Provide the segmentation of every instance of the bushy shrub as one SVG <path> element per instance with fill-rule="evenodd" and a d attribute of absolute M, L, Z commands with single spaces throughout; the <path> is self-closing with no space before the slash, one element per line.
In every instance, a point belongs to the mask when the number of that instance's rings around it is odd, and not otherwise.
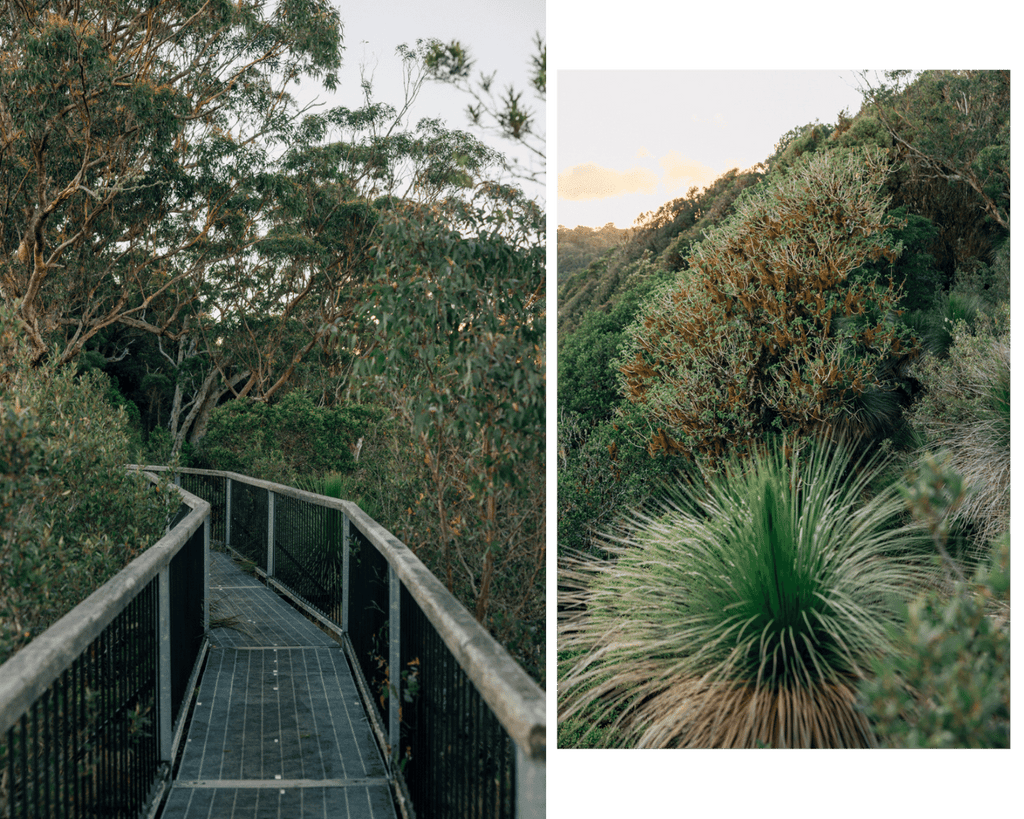
<path fill-rule="evenodd" d="M 906 333 L 894 322 L 901 291 L 891 282 L 868 281 L 854 275 L 864 264 L 881 259 L 894 260 L 898 254 L 885 221 L 885 201 L 879 194 L 887 171 L 876 153 L 834 151 L 813 155 L 749 191 L 737 205 L 735 215 L 695 247 L 677 281 L 654 295 L 645 305 L 618 361 L 624 395 L 646 413 L 652 452 L 716 455 L 752 444 L 768 432 L 816 433 L 829 430 L 872 435 L 899 415 L 899 401 L 892 402 L 900 363 L 914 351 Z"/>
<path fill-rule="evenodd" d="M 591 429 L 581 429 L 581 419 L 570 412 L 560 412 L 559 428 L 558 508 L 557 523 L 559 554 L 592 550 L 595 533 L 613 524 L 623 509 L 634 509 L 643 506 L 657 486 L 677 473 L 683 466 L 681 459 L 651 458 L 635 441 L 629 430 L 629 418 L 604 422 Z"/>
<path fill-rule="evenodd" d="M 997 543 L 990 566 L 982 569 L 970 584 L 961 585 L 952 596 L 933 591 L 920 594 L 907 607 L 905 620 L 898 634 L 896 653 L 874 663 L 874 675 L 860 684 L 859 694 L 862 707 L 878 734 L 880 746 L 899 748 L 1010 748 L 1010 632 L 1008 618 L 1010 543 L 1008 532 Z"/>
<path fill-rule="evenodd" d="M 108 401 L 109 384 L 101 374 L 88 373 L 78 378 L 70 367 L 56 371 L 46 365 L 30 366 L 9 313 L 0 315 L 0 356 L 3 361 L 3 392 L 0 396 L 0 662 L 79 602 L 163 534 L 171 511 L 179 506 L 177 496 L 124 470 L 135 455 L 123 410 L 115 410 Z"/>
<path fill-rule="evenodd" d="M 889 627 L 898 624 L 900 604 L 932 577 L 922 528 L 901 522 L 905 504 L 895 486 L 865 501 L 866 488 L 880 464 L 853 460 L 838 447 L 806 445 L 789 455 L 783 444 L 745 459 L 730 458 L 723 470 L 705 475 L 705 482 L 683 486 L 659 517 L 637 517 L 628 535 L 606 545 L 612 557 L 563 562 L 559 650 L 581 657 L 560 679 L 560 721 L 576 719 L 603 726 L 610 743 L 639 747 L 862 747 L 874 742 L 870 727 L 855 705 L 855 687 L 874 657 L 887 657 L 891 650 Z"/>
<path fill-rule="evenodd" d="M 244 399 L 232 401 L 215 409 L 205 433 L 191 459 L 196 466 L 227 470 L 284 483 L 293 483 L 298 476 L 319 476 L 329 472 L 349 473 L 355 465 L 354 447 L 372 426 L 381 422 L 384 413 L 380 408 L 357 404 L 328 407 L 315 405 L 307 392 L 296 388 L 274 404 Z"/>

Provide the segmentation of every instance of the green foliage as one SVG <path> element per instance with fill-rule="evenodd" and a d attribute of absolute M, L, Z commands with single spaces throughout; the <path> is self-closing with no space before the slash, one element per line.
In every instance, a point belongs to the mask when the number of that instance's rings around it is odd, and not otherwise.
<path fill-rule="evenodd" d="M 316 406 L 306 391 L 296 388 L 273 404 L 241 399 L 229 402 L 214 410 L 206 433 L 192 458 L 197 466 L 235 471 L 255 477 L 288 483 L 298 476 L 321 476 L 329 472 L 349 473 L 355 468 L 354 450 L 358 440 L 384 416 L 381 408 L 358 403 L 333 407 Z"/>
<path fill-rule="evenodd" d="M 906 608 L 904 624 L 897 630 L 897 651 L 873 663 L 873 676 L 859 684 L 860 704 L 878 734 L 880 746 L 898 748 L 1010 748 L 1010 631 L 1008 617 L 1010 569 L 1010 541 L 1008 531 L 996 544 L 990 566 L 983 566 L 970 584 L 960 584 L 951 596 L 933 590 L 919 594 Z"/>
<path fill-rule="evenodd" d="M 574 272 L 585 268 L 600 255 L 620 244 L 629 232 L 623 229 L 616 228 L 612 222 L 601 228 L 592 228 L 585 226 L 580 226 L 570 229 L 559 225 L 557 233 L 557 276 L 559 286 Z"/>
<path fill-rule="evenodd" d="M 877 462 L 855 462 L 839 447 L 804 445 L 793 452 L 780 441 L 744 460 L 730 458 L 724 470 L 681 485 L 657 515 L 634 514 L 617 537 L 606 542 L 611 558 L 565 561 L 560 581 L 566 589 L 560 604 L 567 613 L 560 623 L 560 649 L 581 656 L 560 682 L 560 720 L 573 718 L 610 726 L 605 738 L 624 747 L 753 747 L 760 741 L 772 747 L 860 747 L 872 744 L 870 728 L 854 706 L 854 687 L 873 659 L 891 654 L 888 626 L 898 623 L 899 605 L 930 576 L 923 555 L 926 538 L 918 525 L 900 525 L 904 504 L 895 486 L 865 501 L 865 491 L 879 467 Z"/>
<path fill-rule="evenodd" d="M 590 426 L 579 416 L 560 408 L 559 425 L 558 511 L 557 515 L 558 551 L 559 555 L 600 550 L 595 540 L 596 534 L 612 525 L 622 509 L 644 508 L 655 488 L 680 472 L 680 459 L 651 458 L 643 447 L 638 447 L 629 429 L 631 420 L 628 416 Z"/>
<path fill-rule="evenodd" d="M 112 408 L 108 400 L 109 383 L 100 374 L 88 373 L 78 378 L 71 368 L 33 367 L 9 311 L 0 309 L 0 359 L 3 363 L 0 400 L 0 663 L 79 602 L 163 534 L 171 511 L 178 506 L 177 496 L 124 470 L 134 456 L 124 412 Z"/>
<path fill-rule="evenodd" d="M 691 188 L 686 196 L 667 203 L 652 213 L 646 213 L 638 216 L 626 249 L 626 258 L 633 259 L 646 250 L 658 257 L 670 271 L 684 268 L 691 247 L 702 239 L 705 233 L 731 215 L 739 197 L 744 191 L 758 184 L 765 176 L 758 170 L 742 172 L 733 168 L 720 176 L 706 189 Z"/>
<path fill-rule="evenodd" d="M 467 47 L 457 39 L 445 44 L 436 39 L 417 40 L 415 50 L 403 45 L 399 49 L 401 53 L 415 56 L 422 61 L 431 80 L 452 84 L 471 96 L 474 101 L 467 105 L 466 113 L 472 125 L 494 133 L 526 149 L 535 163 L 529 166 L 512 157 L 510 161 L 511 171 L 521 179 L 542 183 L 545 175 L 546 142 L 545 135 L 537 130 L 536 113 L 523 102 L 523 92 L 508 84 L 502 94 L 495 91 L 496 71 L 489 74 L 481 72 L 476 81 L 472 81 L 472 70 L 475 64 Z M 529 56 L 530 84 L 536 97 L 543 103 L 546 93 L 546 45 L 541 33 L 534 36 L 534 52 Z"/>
<path fill-rule="evenodd" d="M 890 71 L 881 85 L 863 89 L 865 99 L 900 149 L 900 154 L 923 173 L 939 177 L 970 190 L 976 206 L 1005 231 L 1009 232 L 1010 187 L 1010 71 L 924 71 L 915 76 L 907 71 Z"/>
<path fill-rule="evenodd" d="M 770 172 L 781 171 L 793 166 L 804 154 L 812 154 L 823 148 L 834 130 L 832 126 L 815 121 L 791 130 L 781 137 L 776 146 L 773 155 L 767 159 L 766 164 Z"/>
<path fill-rule="evenodd" d="M 934 260 L 930 250 L 938 231 L 929 218 L 910 213 L 903 207 L 888 210 L 887 217 L 892 244 L 901 248 L 901 253 L 894 263 L 880 262 L 866 265 L 859 275 L 880 280 L 891 277 L 902 289 L 901 308 L 907 311 L 926 308 L 934 302 L 936 292 L 947 283 L 940 271 L 936 270 Z"/>
<path fill-rule="evenodd" d="M 83 11 L 78 4 L 13 4 L 0 19 L 0 39 L 5 45 L 5 59 L 0 67 L 0 104 L 4 110 L 0 187 L 4 192 L 0 221 L 0 273 L 5 301 L 14 308 L 37 362 L 49 354 L 53 342 L 59 364 L 71 361 L 113 323 L 161 334 L 180 317 L 185 305 L 204 298 L 205 270 L 252 246 L 251 225 L 269 200 L 260 189 L 270 146 L 289 138 L 295 107 L 285 88 L 289 82 L 308 76 L 333 88 L 340 63 L 341 35 L 338 13 L 326 0 L 289 0 L 273 5 L 220 2 L 204 4 L 175 0 L 139 10 L 134 4 L 96 2 Z"/>
<path fill-rule="evenodd" d="M 899 250 L 885 230 L 885 203 L 878 194 L 886 173 L 877 153 L 820 152 L 751 190 L 737 206 L 735 215 L 716 229 L 690 253 L 688 269 L 649 299 L 632 330 L 618 362 L 624 395 L 644 410 L 653 453 L 719 455 L 733 447 L 745 447 L 768 431 L 811 432 L 828 429 L 873 437 L 893 419 L 893 402 L 887 399 L 899 361 L 913 352 L 892 319 L 900 297 L 898 287 L 853 275 L 869 261 L 897 258 Z"/>
<path fill-rule="evenodd" d="M 364 390 L 393 407 L 410 447 L 402 455 L 414 491 L 407 494 L 408 522 L 396 531 L 446 583 L 452 592 L 503 640 L 525 624 L 532 628 L 528 656 L 517 655 L 527 668 L 542 668 L 543 620 L 544 288 L 544 248 L 542 212 L 515 190 L 493 186 L 482 189 L 475 203 L 456 204 L 444 215 L 416 207 L 396 212 L 384 228 L 377 264 L 377 282 L 364 313 L 376 317 L 368 353 L 356 371 Z"/>

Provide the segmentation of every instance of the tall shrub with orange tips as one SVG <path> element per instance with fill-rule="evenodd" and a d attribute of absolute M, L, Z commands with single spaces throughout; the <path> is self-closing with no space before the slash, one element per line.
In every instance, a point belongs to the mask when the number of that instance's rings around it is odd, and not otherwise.
<path fill-rule="evenodd" d="M 651 429 L 651 452 L 721 454 L 747 445 L 769 431 L 873 435 L 900 411 L 895 395 L 900 368 L 915 351 L 896 323 L 899 289 L 893 282 L 870 279 L 858 272 L 869 261 L 897 259 L 902 249 L 886 234 L 886 198 L 880 193 L 887 173 L 882 151 L 836 151 L 812 155 L 747 192 L 733 218 L 709 233 L 690 255 L 688 267 L 675 282 L 652 295 L 642 310 L 618 361 L 621 385 L 628 399 L 643 407 Z"/>

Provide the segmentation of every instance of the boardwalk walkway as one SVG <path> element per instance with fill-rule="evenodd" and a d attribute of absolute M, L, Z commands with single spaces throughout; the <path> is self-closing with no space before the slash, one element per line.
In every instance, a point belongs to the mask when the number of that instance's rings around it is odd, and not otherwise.
<path fill-rule="evenodd" d="M 211 647 L 200 685 L 181 763 L 161 816 L 165 819 L 197 819 L 201 817 L 298 817 L 394 819 L 395 815 L 385 768 L 340 645 L 257 580 L 243 573 L 225 554 L 210 552 Z"/>

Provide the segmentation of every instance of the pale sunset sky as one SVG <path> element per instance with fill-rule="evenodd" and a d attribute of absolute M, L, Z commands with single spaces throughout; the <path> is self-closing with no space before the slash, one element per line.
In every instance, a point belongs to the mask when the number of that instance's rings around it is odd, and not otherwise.
<path fill-rule="evenodd" d="M 851 116 L 860 109 L 861 99 L 856 71 L 836 70 L 565 70 L 558 73 L 558 118 L 557 219 L 559 225 L 600 227 L 610 222 L 627 229 L 639 215 L 686 193 L 693 186 L 703 188 L 730 168 L 746 169 L 770 156 L 778 139 L 790 129 L 816 120 L 833 125 L 844 108 Z"/>

